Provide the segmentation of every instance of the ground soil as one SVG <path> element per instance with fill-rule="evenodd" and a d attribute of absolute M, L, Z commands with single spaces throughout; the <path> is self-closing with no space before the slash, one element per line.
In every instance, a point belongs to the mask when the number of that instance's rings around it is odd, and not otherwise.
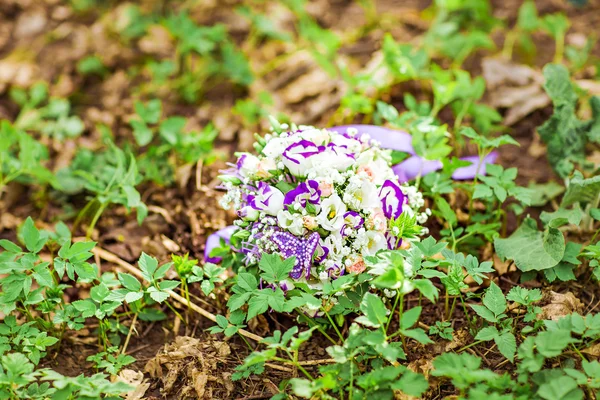
<path fill-rule="evenodd" d="M 54 83 L 56 92 L 70 97 L 75 105 L 75 112 L 83 117 L 90 132 L 85 139 L 90 144 L 97 139 L 91 128 L 96 122 L 104 120 L 112 126 L 117 138 L 128 135 L 125 122 L 133 103 L 132 84 L 124 73 L 127 67 L 138 62 L 142 55 L 135 49 L 114 48 L 114 44 L 103 35 L 93 44 L 81 36 L 95 21 L 95 14 L 61 17 L 65 10 L 57 1 L 10 0 L 0 3 L 0 59 L 12 57 L 20 50 L 31 63 L 34 76 Z M 217 206 L 216 174 L 232 156 L 232 149 L 248 145 L 250 132 L 226 125 L 226 133 L 219 138 L 218 147 L 224 154 L 223 160 L 203 169 L 200 179 L 202 190 L 198 190 L 195 171 L 190 171 L 191 177 L 181 185 L 168 188 L 149 186 L 143 192 L 144 202 L 155 206 L 144 226 L 139 227 L 132 216 L 119 209 L 108 210 L 98 224 L 94 236 L 100 246 L 133 264 L 143 250 L 166 262 L 171 252 L 170 245 L 175 244 L 177 253 L 189 253 L 192 258 L 201 258 L 207 234 L 231 222 L 231 216 Z M 176 323 L 172 318 L 165 323 L 138 324 L 127 351 L 138 359 L 132 369 L 143 371 L 146 364 L 179 336 L 192 336 L 204 343 L 225 339 L 204 332 L 213 323 L 181 308 L 188 323 Z M 551 115 L 551 108 L 547 107 L 533 113 L 513 126 L 509 133 L 521 143 L 521 148 L 507 146 L 500 151 L 499 162 L 506 167 L 519 167 L 519 184 L 557 180 L 543 153 L 536 157 L 528 156 L 532 146 L 541 146 L 534 130 Z M 15 239 L 15 228 L 27 215 L 49 224 L 66 216 L 60 200 L 46 194 L 45 198 L 33 198 L 33 191 L 12 184 L 0 212 L 0 238 Z M 43 364 L 67 375 L 95 372 L 85 358 L 99 350 L 92 328 L 66 338 L 59 352 L 51 355 Z M 230 388 L 217 378 L 209 384 L 215 398 L 256 399 L 271 396 L 282 379 L 288 378 L 290 373 L 267 367 L 265 375 L 236 382 Z M 240 94 L 227 87 L 216 87 L 205 95 L 210 107 L 199 108 L 170 101 L 166 106 L 168 113 L 192 117 L 200 125 L 217 112 L 226 114 Z M 379 11 L 402 16 L 405 24 L 393 30 L 398 40 L 411 41 L 426 29 L 427 23 L 412 17 L 427 7 L 430 2 L 381 0 L 377 2 Z M 323 25 L 335 30 L 342 30 L 362 19 L 361 9 L 349 1 L 335 0 L 329 1 L 315 1 L 314 10 L 325 10 L 318 18 Z M 572 32 L 587 34 L 600 24 L 600 1 L 592 1 L 592 9 L 578 10 L 559 0 L 535 1 L 541 12 L 567 11 L 573 24 Z M 75 73 L 77 62 L 85 51 L 110 53 L 110 79 L 84 78 Z M 285 111 L 309 116 L 310 122 L 327 124 L 331 119 L 334 108 L 326 106 L 324 112 L 306 111 L 322 97 L 316 93 L 295 104 L 287 104 Z M 250 350 L 238 337 L 227 341 L 232 350 L 230 355 L 217 363 L 212 373 L 226 378 Z M 292 318 L 268 315 L 259 317 L 249 328 L 261 336 L 296 324 Z M 150 387 L 146 398 L 179 398 L 190 381 L 183 372 L 169 393 L 161 394 L 162 380 L 147 376 Z M 366 62 L 377 47 L 380 35 L 375 33 L 343 49 L 342 53 Z M 301 360 L 327 358 L 324 349 L 329 343 L 319 335 L 302 349 Z M 510 24 L 515 20 L 519 0 L 503 1 L 493 1 L 495 14 Z M 0 118 L 15 119 L 18 109 L 8 98 L 6 84 L 0 81 Z M 509 367 L 500 355 L 475 346 L 471 350 L 484 358 L 487 367 L 499 370 Z M 554 51 L 552 42 L 539 37 L 537 66 L 550 61 Z M 425 304 L 423 323 L 432 324 L 444 314 L 443 302 L 436 305 Z M 587 310 L 596 308 L 600 291 L 581 288 L 579 297 Z M 32 26 L 28 35 L 19 32 L 19 26 L 32 19 L 27 17 L 39 12 L 47 16 L 42 27 Z M 415 352 L 410 362 L 418 363 L 423 353 L 435 354 L 446 350 L 438 344 Z M 216 314 L 225 311 L 220 307 L 226 300 L 222 292 L 217 299 L 201 305 Z M 231 21 L 229 6 L 211 10 L 214 19 Z M 497 281 L 507 288 L 516 283 L 518 275 L 509 271 Z M 440 398 L 452 393 L 441 386 L 437 393 L 428 393 L 428 398 Z M 467 61 L 474 71 L 478 71 L 482 53 Z M 52 163 L 57 162 L 66 149 L 57 146 L 52 154 Z M 462 324 L 462 310 L 457 306 L 453 320 L 458 327 Z M 85 198 L 72 199 L 74 210 L 80 209 L 85 203 Z M 390 103 L 401 105 L 402 93 L 393 93 Z M 98 260 L 105 271 L 114 269 L 114 265 Z M 65 32 L 65 37 L 48 39 L 50 33 Z M 189 363 L 197 363 L 202 355 L 190 356 Z M 204 351 L 209 358 L 215 348 L 207 347 Z M 200 296 L 199 288 L 193 288 L 191 293 Z M 80 295 L 75 292 L 70 294 L 75 301 Z M 419 300 L 408 298 L 409 303 Z"/>

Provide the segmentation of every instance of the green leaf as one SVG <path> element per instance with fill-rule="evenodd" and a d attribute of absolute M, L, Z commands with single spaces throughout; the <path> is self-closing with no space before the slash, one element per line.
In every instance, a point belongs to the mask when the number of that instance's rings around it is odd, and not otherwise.
<path fill-rule="evenodd" d="M 477 184 L 474 191 L 473 195 L 473 199 L 477 199 L 482 198 L 487 199 L 493 196 L 494 193 L 492 189 L 488 186 L 484 184 Z"/>
<path fill-rule="evenodd" d="M 129 292 L 125 295 L 124 300 L 128 303 L 132 303 L 139 300 L 144 296 L 143 292 Z"/>
<path fill-rule="evenodd" d="M 439 291 L 437 287 L 433 283 L 430 279 L 417 279 L 412 281 L 414 287 L 426 298 L 432 302 L 435 303 L 435 302 L 439 295 Z"/>
<path fill-rule="evenodd" d="M 248 321 L 258 315 L 262 314 L 268 310 L 269 305 L 268 296 L 254 296 L 249 300 L 248 305 L 248 314 L 246 320 Z M 266 289 L 269 290 L 271 289 Z"/>
<path fill-rule="evenodd" d="M 493 281 L 490 286 L 487 290 L 483 298 L 483 304 L 491 311 L 497 316 L 503 313 L 506 309 L 506 301 L 501 289 Z"/>
<path fill-rule="evenodd" d="M 124 287 L 131 291 L 137 292 L 137 291 L 141 290 L 141 284 L 138 280 L 138 279 L 131 275 L 127 273 L 123 273 L 119 272 L 118 275 L 119 280 Z"/>
<path fill-rule="evenodd" d="M 521 271 L 542 270 L 554 267 L 562 260 L 565 250 L 565 241 L 562 232 L 555 228 L 547 228 L 543 233 L 538 231 L 535 220 L 528 218 L 523 221 L 521 226 L 508 238 L 504 239 L 496 238 L 494 244 L 497 253 L 501 258 L 514 260 L 516 265 Z"/>
<path fill-rule="evenodd" d="M 512 362 L 514 361 L 514 357 L 516 352 L 516 341 L 515 337 L 513 333 L 509 331 L 505 331 L 494 338 L 494 340 L 501 354 L 505 357 Z"/>
<path fill-rule="evenodd" d="M 250 292 L 254 291 L 257 287 L 258 283 L 256 279 L 253 274 L 247 273 L 240 273 L 237 278 L 237 286 L 238 286 L 245 291 Z"/>
<path fill-rule="evenodd" d="M 184 127 L 187 121 L 184 117 L 171 117 L 160 123 L 159 129 L 159 134 L 165 141 L 171 145 L 175 145 L 178 143 L 179 139 L 182 134 L 182 130 Z"/>
<path fill-rule="evenodd" d="M 402 330 L 402 334 L 406 336 L 414 339 L 420 343 L 425 345 L 429 344 L 434 343 L 429 337 L 423 329 L 419 328 L 414 329 Z"/>
<path fill-rule="evenodd" d="M 92 301 L 88 299 L 84 300 L 79 300 L 75 301 L 72 303 L 75 308 L 76 309 L 82 313 L 82 317 L 84 318 L 88 318 L 94 316 L 95 313 L 97 308 L 93 301 Z"/>
<path fill-rule="evenodd" d="M 419 398 L 425 393 L 429 386 L 427 379 L 422 375 L 407 369 L 402 375 L 400 379 L 392 384 L 391 388 L 395 390 L 399 390 L 407 395 Z"/>
<path fill-rule="evenodd" d="M 284 260 L 277 254 L 263 254 L 259 263 L 260 270 L 264 272 L 260 276 L 269 283 L 275 283 L 289 278 L 289 274 L 293 269 L 295 261 L 295 256 Z"/>
<path fill-rule="evenodd" d="M 137 144 L 140 146 L 146 146 L 152 141 L 153 137 L 153 131 L 147 126 L 145 122 L 136 120 L 131 120 L 130 123 L 133 129 L 133 134 Z"/>
<path fill-rule="evenodd" d="M 160 291 L 154 287 L 150 287 L 147 291 L 152 299 L 157 302 L 161 303 L 168 299 L 169 295 L 168 293 L 161 291 Z"/>
<path fill-rule="evenodd" d="M 400 325 L 401 329 L 408 329 L 416 324 L 420 316 L 422 309 L 421 305 L 410 309 L 402 313 L 402 316 Z"/>
<path fill-rule="evenodd" d="M 567 207 L 577 202 L 586 204 L 587 203 L 591 203 L 596 200 L 600 192 L 600 174 L 592 178 L 584 179 L 580 171 L 575 171 L 574 176 L 570 179 L 568 187 L 561 204 L 562 207 Z"/>
<path fill-rule="evenodd" d="M 475 337 L 475 340 L 479 340 L 488 341 L 492 340 L 498 336 L 499 334 L 498 329 L 494 326 L 487 326 L 489 327 L 485 327 L 479 331 Z"/>
<path fill-rule="evenodd" d="M 497 319 L 495 314 L 488 309 L 487 307 L 479 305 L 470 305 L 477 314 L 486 320 L 490 322 L 494 323 L 498 322 L 498 319 Z"/>
<path fill-rule="evenodd" d="M 156 258 L 150 256 L 143 251 L 138 262 L 143 277 L 146 281 L 151 282 L 154 280 L 154 274 L 158 266 L 158 262 Z"/>
<path fill-rule="evenodd" d="M 356 322 L 363 324 L 363 325 L 376 328 L 381 326 L 387 322 L 387 310 L 382 300 L 378 296 L 371 293 L 366 293 L 360 305 L 360 310 L 364 315 L 357 318 Z"/>
<path fill-rule="evenodd" d="M 22 248 L 8 240 L 4 239 L 0 239 L 0 247 L 4 248 L 7 252 L 15 253 L 19 253 L 22 252 Z"/>
<path fill-rule="evenodd" d="M 558 330 L 541 332 L 534 338 L 535 345 L 539 353 L 546 358 L 558 357 L 568 345 L 577 341 L 571 337 L 570 331 L 562 329 Z"/>
<path fill-rule="evenodd" d="M 545 225 L 549 225 L 555 228 L 568 224 L 579 225 L 583 216 L 582 210 L 576 208 L 568 210 L 562 207 L 552 213 L 544 211 L 540 214 L 540 219 Z"/>
<path fill-rule="evenodd" d="M 157 99 L 154 99 L 147 102 L 145 106 L 141 101 L 136 101 L 134 106 L 135 110 L 138 115 L 145 123 L 150 124 L 155 124 L 159 121 L 162 111 L 162 106 L 161 101 Z"/>
<path fill-rule="evenodd" d="M 596 122 L 598 115 L 594 114 L 594 121 L 580 121 L 576 114 L 577 102 L 577 95 L 571 82 L 567 68 L 557 64 L 549 64 L 544 67 L 545 82 L 544 87 L 553 101 L 554 109 L 553 115 L 537 130 L 541 138 L 547 145 L 547 153 L 549 162 L 560 176 L 565 178 L 570 174 L 574 167 L 573 163 L 585 163 L 585 148 L 589 133 Z"/>
<path fill-rule="evenodd" d="M 28 217 L 22 227 L 21 232 L 23 239 L 25 245 L 28 250 L 33 253 L 38 253 L 42 249 L 45 244 L 45 239 L 41 237 L 40 233 L 37 228 L 36 228 L 32 218 Z"/>
<path fill-rule="evenodd" d="M 540 385 L 537 393 L 543 400 L 579 400 L 584 398 L 584 393 L 578 386 L 577 382 L 573 378 L 566 376 L 562 376 L 554 379 L 551 379 L 547 382 Z"/>
<path fill-rule="evenodd" d="M 530 190 L 531 196 L 530 205 L 535 207 L 539 207 L 543 206 L 553 199 L 562 194 L 565 190 L 564 186 L 553 181 L 541 184 L 531 183 L 529 184 L 528 189 Z"/>
<path fill-rule="evenodd" d="M 455 226 L 458 220 L 456 214 L 445 199 L 441 197 L 436 197 L 436 205 L 441 215 L 451 226 Z"/>

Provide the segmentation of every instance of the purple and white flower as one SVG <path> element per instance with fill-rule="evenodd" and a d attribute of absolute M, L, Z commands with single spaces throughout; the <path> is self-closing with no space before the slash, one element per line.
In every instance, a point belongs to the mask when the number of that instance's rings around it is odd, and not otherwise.
<path fill-rule="evenodd" d="M 256 210 L 261 211 L 269 215 L 276 216 L 281 209 L 285 206 L 283 205 L 284 197 L 283 193 L 278 189 L 261 181 L 258 184 L 257 190 L 255 195 L 249 195 L 248 200 L 249 206 Z"/>
<path fill-rule="evenodd" d="M 284 198 L 284 206 L 291 205 L 297 203 L 303 208 L 307 208 L 306 207 L 307 202 L 314 205 L 319 204 L 321 196 L 321 191 L 319 188 L 319 183 L 314 180 L 308 180 L 308 181 L 300 183 L 296 188 L 287 192 Z"/>
<path fill-rule="evenodd" d="M 356 211 L 349 211 L 344 214 L 344 224 L 340 230 L 340 234 L 343 236 L 348 236 L 352 230 L 356 230 L 363 226 L 364 222 L 364 218 Z"/>
<path fill-rule="evenodd" d="M 282 160 L 285 167 L 289 170 L 292 175 L 299 177 L 306 176 L 307 171 L 313 166 L 313 157 L 322 153 L 326 150 L 324 146 L 318 146 L 312 142 L 305 140 L 301 140 L 298 142 L 293 144 L 286 148 L 282 154 L 283 158 Z"/>
<path fill-rule="evenodd" d="M 381 188 L 379 193 L 379 197 L 381 201 L 384 214 L 387 218 L 396 220 L 400 215 L 402 211 L 403 204 L 405 200 L 405 197 L 401 189 L 397 184 L 390 180 L 386 180 L 383 184 Z"/>
<path fill-rule="evenodd" d="M 251 177 L 256 174 L 260 162 L 259 158 L 251 154 L 245 153 L 241 155 L 236 164 L 239 175 L 245 178 Z"/>

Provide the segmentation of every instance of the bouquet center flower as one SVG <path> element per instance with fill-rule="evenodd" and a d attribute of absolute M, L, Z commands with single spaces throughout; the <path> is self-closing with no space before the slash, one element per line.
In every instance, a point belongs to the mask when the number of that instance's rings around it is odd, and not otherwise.
<path fill-rule="evenodd" d="M 423 223 L 428 215 L 418 211 L 423 204 L 422 196 L 414 187 L 401 183 L 392 168 L 390 151 L 381 148 L 375 140 L 351 127 L 338 131 L 302 126 L 289 132 L 271 133 L 255 145 L 257 154 L 243 153 L 222 178 L 227 192 L 220 202 L 225 209 L 233 208 L 239 218 L 235 221 L 237 232 L 246 231 L 240 236 L 245 238 L 239 252 L 244 253 L 244 262 L 249 266 L 257 264 L 263 254 L 278 254 L 285 258 L 295 257 L 295 262 L 289 278 L 315 283 L 335 279 L 344 274 L 360 274 L 367 268 L 363 258 L 374 255 L 379 251 L 397 248 L 402 242 L 392 224 L 405 213 Z"/>

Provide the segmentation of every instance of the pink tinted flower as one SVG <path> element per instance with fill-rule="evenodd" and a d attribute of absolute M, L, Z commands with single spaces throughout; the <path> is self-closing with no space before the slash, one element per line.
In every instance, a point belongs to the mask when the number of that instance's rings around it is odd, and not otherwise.
<path fill-rule="evenodd" d="M 319 183 L 318 188 L 321 192 L 321 196 L 324 197 L 329 197 L 333 192 L 333 184 L 322 181 L 320 182 Z"/>
<path fill-rule="evenodd" d="M 387 231 L 387 219 L 382 209 L 380 208 L 375 208 L 372 212 L 367 221 L 367 226 L 369 229 L 373 229 L 380 232 L 384 232 Z"/>
<path fill-rule="evenodd" d="M 309 216 L 305 216 L 302 218 L 303 222 L 303 226 L 308 229 L 311 230 L 313 230 L 317 228 L 317 222 L 315 217 Z"/>
<path fill-rule="evenodd" d="M 357 172 L 358 174 L 365 173 L 369 181 L 373 181 L 375 178 L 375 174 L 373 170 L 370 166 L 366 165 L 361 165 L 357 170 Z"/>
<path fill-rule="evenodd" d="M 346 267 L 346 270 L 351 273 L 358 274 L 364 272 L 366 268 L 366 266 L 362 257 L 358 256 L 353 260 L 351 264 Z"/>

